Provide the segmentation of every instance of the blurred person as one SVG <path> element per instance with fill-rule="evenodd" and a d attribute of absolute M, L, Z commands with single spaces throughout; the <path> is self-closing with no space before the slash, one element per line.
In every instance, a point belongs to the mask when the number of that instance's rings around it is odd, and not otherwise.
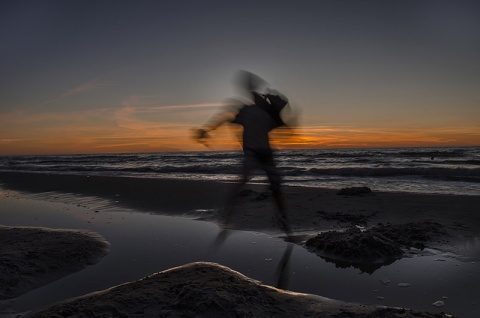
<path fill-rule="evenodd" d="M 267 84 L 264 80 L 252 73 L 245 71 L 239 71 L 236 77 L 236 83 L 250 101 L 246 103 L 238 103 L 237 107 L 232 107 L 228 110 L 215 116 L 200 129 L 196 130 L 196 137 L 198 141 L 208 146 L 207 140 L 209 132 L 228 122 L 241 125 L 243 129 L 242 136 L 242 144 L 244 155 L 243 168 L 240 180 L 235 186 L 233 192 L 228 198 L 225 211 L 224 222 L 228 224 L 240 191 L 247 182 L 255 169 L 260 169 L 265 172 L 269 180 L 276 206 L 276 217 L 282 230 L 290 237 L 291 229 L 287 217 L 284 200 L 281 189 L 281 177 L 275 163 L 272 149 L 270 145 L 269 134 L 275 128 L 287 126 L 281 117 L 281 113 L 288 104 L 288 99 L 276 91 L 266 88 L 266 94 L 259 93 Z"/>

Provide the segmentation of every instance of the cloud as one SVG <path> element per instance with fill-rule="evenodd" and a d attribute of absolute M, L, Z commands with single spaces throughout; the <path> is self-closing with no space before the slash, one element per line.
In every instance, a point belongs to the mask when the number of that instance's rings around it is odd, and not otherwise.
<path fill-rule="evenodd" d="M 5 138 L 1 138 L 0 140 L 0 144 L 5 143 L 21 142 L 26 141 L 33 141 L 36 139 L 30 138 L 9 138 L 11 139 Z"/>
<path fill-rule="evenodd" d="M 166 105 L 162 105 L 162 96 L 156 95 L 141 96 L 135 95 L 137 96 L 131 96 L 124 100 L 122 104 L 124 107 L 128 107 L 135 108 L 135 110 L 139 112 L 144 111 L 169 110 L 172 109 L 193 109 L 200 108 L 204 109 L 221 107 L 230 105 L 226 102 L 220 103 L 192 103 L 182 104 Z"/>
<path fill-rule="evenodd" d="M 400 128 L 366 127 L 344 126 L 303 126 L 289 133 L 286 137 L 279 136 L 278 140 L 271 138 L 277 148 L 307 148 L 330 147 L 383 147 L 406 146 L 433 146 L 456 145 L 474 145 L 479 143 L 474 140 L 478 138 L 480 132 L 478 127 L 465 127 L 459 128 L 453 127 L 431 128 L 426 127 L 410 128 Z"/>
<path fill-rule="evenodd" d="M 14 129 L 55 126 L 61 125 L 65 126 L 70 125 L 73 123 L 82 124 L 86 124 L 102 118 L 108 118 L 113 116 L 114 109 L 108 108 L 99 108 L 97 109 L 82 110 L 61 112 L 34 112 L 22 110 L 16 110 L 12 112 L 0 112 L 0 125 L 3 127 L 9 127 L 10 129 Z"/>
<path fill-rule="evenodd" d="M 93 80 L 77 86 L 69 90 L 61 95 L 42 102 L 37 106 L 45 106 L 51 104 L 57 103 L 62 101 L 66 98 L 72 96 L 82 94 L 86 92 L 97 90 L 102 89 L 100 88 L 111 86 L 111 84 L 106 82 L 103 82 L 99 80 L 95 79 L 96 80 Z"/>
<path fill-rule="evenodd" d="M 104 87 L 110 86 L 110 84 L 103 82 L 100 81 L 95 79 L 89 82 L 80 85 L 71 89 L 62 95 L 62 97 L 66 97 L 79 94 L 90 91 L 95 90 L 97 90 Z"/>
<path fill-rule="evenodd" d="M 158 101 L 162 98 L 159 96 L 131 96 L 122 102 L 123 107 L 115 111 L 114 117 L 118 126 L 123 128 L 135 130 L 149 130 L 161 128 L 171 127 L 187 129 L 199 121 L 199 112 L 205 112 L 209 116 L 213 115 L 212 109 L 218 109 L 227 105 L 227 103 L 197 103 L 185 104 L 163 105 Z"/>

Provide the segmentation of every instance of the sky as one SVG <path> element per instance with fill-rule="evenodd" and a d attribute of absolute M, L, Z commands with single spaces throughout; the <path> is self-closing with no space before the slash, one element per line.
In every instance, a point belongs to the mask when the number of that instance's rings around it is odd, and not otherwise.
<path fill-rule="evenodd" d="M 289 136 L 276 143 L 279 148 L 382 147 L 461 146 L 480 145 L 480 1 L 409 0 L 395 1 L 344 0 L 252 1 L 161 1 L 84 0 L 56 1 L 0 0 L 0 155 L 185 151 L 239 149 L 239 144 L 228 125 L 213 132 L 209 149 L 192 139 L 192 130 L 200 127 L 221 109 L 228 99 L 240 95 L 232 80 L 237 70 L 248 70 L 262 77 L 274 88 L 286 95 L 299 120 Z"/>

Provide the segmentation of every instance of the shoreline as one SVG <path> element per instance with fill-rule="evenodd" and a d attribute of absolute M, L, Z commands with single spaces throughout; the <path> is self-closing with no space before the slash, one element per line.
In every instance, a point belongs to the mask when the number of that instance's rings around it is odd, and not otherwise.
<path fill-rule="evenodd" d="M 480 197 L 467 197 L 436 195 L 417 195 L 397 193 L 377 192 L 360 196 L 345 196 L 337 195 L 338 190 L 300 187 L 284 187 L 290 215 L 290 219 L 294 232 L 300 236 L 330 230 L 341 230 L 353 224 L 369 227 L 381 222 L 404 223 L 429 219 L 441 222 L 456 239 L 477 238 L 480 221 L 475 209 L 480 202 Z M 0 173 L 0 181 L 6 189 L 28 192 L 38 199 L 45 200 L 60 201 L 81 196 L 101 197 L 99 201 L 90 201 L 90 208 L 96 213 L 121 207 L 127 210 L 183 217 L 212 222 L 218 222 L 218 209 L 221 209 L 228 187 L 224 184 L 207 181 L 191 181 L 102 177 L 61 176 L 32 174 L 21 175 Z M 249 185 L 247 194 L 243 197 L 236 210 L 231 225 L 233 229 L 280 234 L 273 217 L 273 203 L 264 186 Z M 458 246 L 450 242 L 436 247 L 460 255 Z M 337 213 L 350 216 L 362 216 L 351 220 L 347 218 L 325 218 L 326 213 L 331 216 Z M 59 192 L 70 194 L 58 197 Z"/>
<path fill-rule="evenodd" d="M 395 192 L 375 192 L 358 195 L 338 195 L 339 189 L 316 188 L 284 186 L 283 190 L 289 220 L 293 231 L 297 233 L 308 233 L 344 229 L 352 225 L 371 226 L 381 223 L 405 223 L 416 221 L 432 220 L 443 224 L 452 235 L 460 240 L 464 238 L 476 237 L 480 231 L 480 214 L 476 211 L 480 203 L 480 196 L 431 194 L 419 194 Z M 0 172 L 0 184 L 9 189 L 35 194 L 40 199 L 52 199 L 69 203 L 76 195 L 102 199 L 97 202 L 93 199 L 87 200 L 90 207 L 97 211 L 122 208 L 128 210 L 164 215 L 188 217 L 187 218 L 219 223 L 221 211 L 234 184 L 211 181 L 205 181 L 169 179 L 148 179 L 128 177 L 111 177 Z M 274 217 L 275 207 L 267 185 L 247 184 L 234 210 L 229 226 L 233 229 L 267 232 L 280 232 Z M 328 217 L 337 214 L 343 214 L 354 218 L 336 218 Z"/>

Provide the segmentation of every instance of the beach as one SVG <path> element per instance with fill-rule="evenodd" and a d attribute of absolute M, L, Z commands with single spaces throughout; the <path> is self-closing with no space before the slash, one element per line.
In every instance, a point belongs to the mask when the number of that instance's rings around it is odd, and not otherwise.
<path fill-rule="evenodd" d="M 297 187 L 284 187 L 284 194 L 293 235 L 288 242 L 276 223 L 271 195 L 265 185 L 251 184 L 242 192 L 231 221 L 225 228 L 221 227 L 221 211 L 232 184 L 227 182 L 77 175 L 1 172 L 2 201 L 22 196 L 42 202 L 57 202 L 88 208 L 91 217 L 106 223 L 102 216 L 129 213 L 133 219 L 136 215 L 171 216 L 181 219 L 195 220 L 199 223 L 222 229 L 226 240 L 230 231 L 265 233 L 282 244 L 293 244 L 296 249 L 308 250 L 313 257 L 336 261 L 335 266 L 350 266 L 367 273 L 401 258 L 419 259 L 433 255 L 447 262 L 455 262 L 458 267 L 480 261 L 478 245 L 480 196 L 422 194 L 373 191 L 369 193 L 338 194 L 340 189 Z M 480 310 L 479 297 L 467 300 L 469 304 L 461 314 L 449 311 L 448 299 L 440 296 L 428 302 L 428 310 L 407 311 L 383 306 L 380 296 L 369 304 L 355 304 L 330 300 L 321 297 L 284 291 L 255 282 L 222 263 L 197 258 L 197 262 L 186 263 L 171 270 L 159 268 L 156 272 L 145 273 L 150 279 L 128 281 L 117 287 L 93 294 L 66 305 L 58 305 L 50 312 L 30 312 L 28 315 L 41 317 L 68 312 L 82 316 L 78 308 L 89 308 L 92 317 L 98 303 L 107 303 L 116 310 L 97 311 L 112 316 L 126 314 L 130 316 L 155 316 L 155 310 L 164 310 L 164 316 L 194 316 L 196 311 L 210 317 L 220 313 L 224 316 L 271 316 L 286 317 L 305 307 L 305 314 L 326 317 L 350 313 L 356 317 L 367 317 L 375 312 L 376 317 L 420 317 L 419 311 L 430 311 L 432 317 L 442 317 L 441 312 L 466 317 L 474 317 Z M 373 241 L 396 241 L 403 254 L 368 260 L 351 259 L 330 249 L 321 250 L 305 246 L 308 240 L 328 231 L 342 232 L 350 227 L 364 231 L 374 228 Z M 385 238 L 384 226 L 408 224 L 408 228 L 423 232 L 423 236 L 410 236 L 406 242 L 401 236 Z M 22 219 L 21 211 L 9 212 L 6 220 L 3 207 L 1 224 L 11 228 L 37 225 L 32 219 Z M 148 307 L 153 291 L 147 286 L 150 280 L 159 282 L 162 290 L 170 289 L 170 294 L 164 296 L 165 303 L 156 307 Z M 263 297 L 251 297 L 252 304 L 246 306 L 245 299 L 234 299 L 232 294 L 242 294 L 241 290 Z M 188 277 L 199 282 L 189 287 L 185 283 L 178 288 L 178 277 Z M 67 264 L 63 267 L 79 269 L 94 262 L 80 259 L 75 265 Z M 130 299 L 133 293 L 137 293 L 130 306 L 122 307 L 114 305 L 122 299 Z M 41 226 L 55 224 L 55 230 L 69 228 L 71 224 L 62 224 L 61 219 Z M 478 280 L 478 272 L 468 272 L 472 281 Z M 226 288 L 232 281 L 239 282 L 234 290 Z M 224 243 L 219 233 L 217 240 L 219 249 Z M 7 208 L 22 210 L 12 202 Z M 252 308 L 261 306 L 265 311 L 254 312 Z M 8 313 L 8 306 L 4 301 L 1 308 Z M 474 290 L 464 292 L 478 294 L 478 285 Z M 97 252 L 94 257 L 100 258 L 105 255 Z M 15 242 L 9 242 L 11 249 L 15 249 Z M 153 311 L 141 312 L 141 308 L 148 308 Z M 110 241 L 112 252 L 117 247 Z M 405 307 L 401 302 L 392 307 Z M 35 215 L 36 211 L 28 211 L 29 215 Z M 273 307 L 280 311 L 267 311 Z M 38 212 L 37 219 L 43 216 Z M 202 272 L 203 278 L 197 276 Z"/>

